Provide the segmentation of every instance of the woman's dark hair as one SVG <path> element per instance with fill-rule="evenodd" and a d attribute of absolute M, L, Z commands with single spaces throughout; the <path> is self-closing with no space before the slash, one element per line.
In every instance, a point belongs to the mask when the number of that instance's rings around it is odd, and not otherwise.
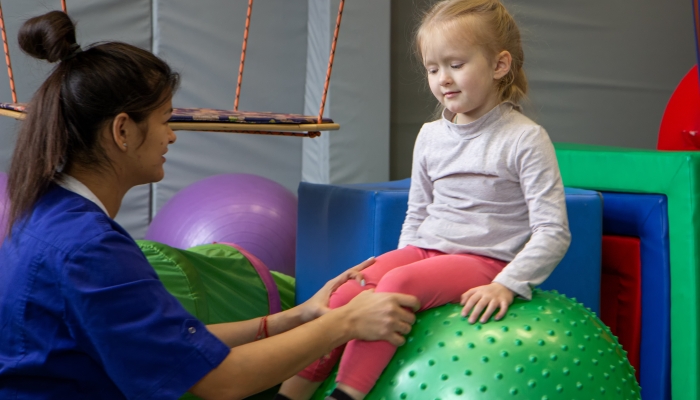
<path fill-rule="evenodd" d="M 75 25 L 65 13 L 57 10 L 25 21 L 19 32 L 18 39 L 21 49 L 32 57 L 58 63 L 49 76 L 36 92 L 27 107 L 27 115 L 20 129 L 10 168 L 7 187 L 10 200 L 8 230 L 28 213 L 62 171 L 77 163 L 92 168 L 104 168 L 109 162 L 100 140 L 100 132 L 118 113 L 127 113 L 137 124 L 146 121 L 148 115 L 170 98 L 178 86 L 179 76 L 163 61 L 151 53 L 128 44 L 115 42 L 97 43 L 82 51 L 76 43 Z"/>

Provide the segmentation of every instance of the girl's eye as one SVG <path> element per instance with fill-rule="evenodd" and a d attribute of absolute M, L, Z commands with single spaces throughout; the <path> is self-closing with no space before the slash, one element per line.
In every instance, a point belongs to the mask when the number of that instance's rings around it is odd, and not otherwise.
<path fill-rule="evenodd" d="M 451 65 L 452 70 L 453 69 L 458 69 L 460 68 L 465 64 L 461 63 L 459 64 L 455 64 Z"/>
<path fill-rule="evenodd" d="M 435 74 L 437 71 L 437 69 L 429 69 L 427 70 L 428 74 Z"/>

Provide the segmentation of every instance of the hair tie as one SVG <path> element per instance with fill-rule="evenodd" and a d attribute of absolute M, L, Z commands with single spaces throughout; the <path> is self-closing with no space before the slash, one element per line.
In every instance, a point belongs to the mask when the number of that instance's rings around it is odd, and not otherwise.
<path fill-rule="evenodd" d="M 83 51 L 80 45 L 76 43 L 75 43 L 70 46 L 70 49 L 73 51 L 59 61 L 63 62 L 73 58 L 74 57 Z"/>

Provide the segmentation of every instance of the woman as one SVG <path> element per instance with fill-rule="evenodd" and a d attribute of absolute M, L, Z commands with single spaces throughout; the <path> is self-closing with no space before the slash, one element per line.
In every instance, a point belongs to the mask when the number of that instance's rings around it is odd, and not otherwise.
<path fill-rule="evenodd" d="M 171 99 L 179 79 L 162 60 L 143 50 L 121 43 L 101 43 L 83 51 L 76 43 L 74 25 L 65 13 L 55 11 L 26 21 L 19 33 L 20 48 L 35 58 L 59 63 L 28 104 L 28 115 L 20 131 L 9 174 L 8 188 L 10 199 L 9 234 L 0 251 L 0 398 L 88 398 L 176 398 L 188 390 L 203 398 L 242 398 L 277 384 L 336 347 L 352 339 L 387 340 L 400 345 L 415 318 L 406 308 L 418 309 L 418 302 L 412 296 L 369 293 L 332 312 L 326 307 L 330 292 L 373 261 L 365 262 L 328 283 L 309 301 L 288 311 L 252 321 L 204 326 L 190 315 L 169 295 L 131 237 L 114 220 L 126 192 L 134 186 L 162 180 L 166 151 L 176 138 L 167 122 L 172 111 Z"/>

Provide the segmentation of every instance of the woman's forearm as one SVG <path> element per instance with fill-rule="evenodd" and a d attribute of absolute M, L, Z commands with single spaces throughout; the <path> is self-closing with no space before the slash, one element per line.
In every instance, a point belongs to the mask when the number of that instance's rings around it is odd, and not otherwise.
<path fill-rule="evenodd" d="M 326 315 L 292 330 L 269 338 L 233 348 L 227 359 L 191 389 L 194 394 L 204 398 L 225 398 L 240 399 L 270 387 L 292 376 L 315 360 L 321 357 L 353 337 L 351 324 L 344 309 L 331 311 Z M 261 320 L 259 319 L 237 323 L 242 325 Z M 282 317 L 281 322 L 292 322 L 286 320 Z"/>
<path fill-rule="evenodd" d="M 319 318 L 283 333 L 266 339 L 234 347 L 226 359 L 194 386 L 191 391 L 202 398 L 241 398 L 273 386 L 290 377 L 315 360 L 351 339 L 372 340 L 386 340 L 397 346 L 405 342 L 403 335 L 409 332 L 416 317 L 408 309 L 416 310 L 421 306 L 415 297 L 396 293 L 374 293 L 367 291 L 361 293 L 345 306 L 328 312 Z M 308 318 L 291 310 L 286 315 L 282 314 L 276 329 L 284 329 Z M 252 326 L 246 320 L 248 330 Z M 296 311 L 305 311 L 298 307 Z"/>
<path fill-rule="evenodd" d="M 262 318 L 255 318 L 250 320 L 236 322 L 215 324 L 207 325 L 208 330 L 223 342 L 230 347 L 234 347 L 254 341 L 261 326 Z M 299 326 L 308 321 L 304 321 L 304 313 L 300 305 L 291 309 L 267 316 L 267 333 L 271 336 L 282 333 Z"/>

